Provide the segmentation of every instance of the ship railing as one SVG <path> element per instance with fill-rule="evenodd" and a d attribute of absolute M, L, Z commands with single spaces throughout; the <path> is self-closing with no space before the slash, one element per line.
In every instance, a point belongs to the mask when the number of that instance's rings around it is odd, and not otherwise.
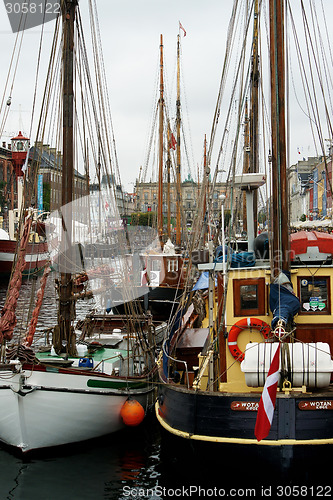
<path fill-rule="evenodd" d="M 183 363 L 185 367 L 186 378 L 187 382 L 187 386 L 188 390 L 190 388 L 189 377 L 187 362 L 186 361 L 174 358 L 168 354 L 165 348 L 166 342 L 167 339 L 166 338 L 162 345 L 162 349 L 165 356 L 172 361 L 176 362 L 177 363 Z"/>

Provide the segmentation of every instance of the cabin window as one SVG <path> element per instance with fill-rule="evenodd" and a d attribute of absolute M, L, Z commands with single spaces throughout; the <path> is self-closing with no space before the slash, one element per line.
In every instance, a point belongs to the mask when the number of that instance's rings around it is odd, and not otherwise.
<path fill-rule="evenodd" d="M 151 271 L 161 271 L 161 261 L 159 260 L 152 260 L 151 267 Z"/>
<path fill-rule="evenodd" d="M 307 276 L 308 277 L 298 277 L 298 295 L 301 305 L 300 314 L 330 314 L 331 310 L 330 303 L 330 278 L 326 276 L 315 276 L 311 277 Z"/>
<path fill-rule="evenodd" d="M 233 281 L 234 305 L 234 316 L 263 315 L 265 314 L 265 278 L 256 278 L 254 279 L 242 279 Z"/>
<path fill-rule="evenodd" d="M 169 259 L 171 260 L 166 261 L 168 262 L 168 272 L 171 272 L 178 271 L 178 261 L 177 259 L 173 260 Z"/>

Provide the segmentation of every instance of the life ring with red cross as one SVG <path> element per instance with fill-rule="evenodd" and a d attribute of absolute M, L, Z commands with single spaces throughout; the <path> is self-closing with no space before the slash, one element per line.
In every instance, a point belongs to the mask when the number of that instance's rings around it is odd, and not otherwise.
<path fill-rule="evenodd" d="M 253 328 L 259 331 L 263 336 L 266 340 L 268 338 L 271 331 L 271 329 L 269 325 L 263 321 L 257 318 L 243 318 L 235 323 L 231 328 L 228 335 L 228 346 L 230 351 L 232 355 L 237 361 L 241 362 L 244 358 L 244 354 L 239 348 L 237 342 L 238 335 L 245 329 Z"/>

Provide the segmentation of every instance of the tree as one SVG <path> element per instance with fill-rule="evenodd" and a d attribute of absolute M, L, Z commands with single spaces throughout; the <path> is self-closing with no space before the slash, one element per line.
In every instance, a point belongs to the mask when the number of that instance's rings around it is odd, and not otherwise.
<path fill-rule="evenodd" d="M 50 183 L 43 183 L 43 210 L 47 212 L 51 211 L 50 210 L 50 198 L 51 188 Z"/>
<path fill-rule="evenodd" d="M 157 213 L 155 212 L 141 212 L 139 213 L 133 213 L 131 216 L 131 225 L 147 226 L 151 226 L 152 227 L 156 226 L 157 217 Z"/>

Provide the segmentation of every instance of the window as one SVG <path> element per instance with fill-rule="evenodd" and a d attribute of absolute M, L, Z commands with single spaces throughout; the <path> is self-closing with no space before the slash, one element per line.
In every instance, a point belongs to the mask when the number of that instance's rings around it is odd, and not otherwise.
<path fill-rule="evenodd" d="M 265 315 L 265 278 L 255 278 L 253 279 L 242 279 L 233 281 L 234 305 L 234 316 L 261 315 Z"/>
<path fill-rule="evenodd" d="M 172 259 L 170 259 L 166 262 L 168 262 L 168 272 L 173 272 L 178 271 L 178 260 Z"/>
<path fill-rule="evenodd" d="M 298 277 L 298 295 L 301 305 L 300 314 L 330 314 L 331 310 L 330 303 L 330 278 L 326 276 L 315 276 L 311 277 L 307 276 L 308 277 Z"/>
<path fill-rule="evenodd" d="M 162 267 L 161 262 L 161 260 L 157 259 L 153 259 L 151 262 L 151 271 L 161 271 Z"/>

